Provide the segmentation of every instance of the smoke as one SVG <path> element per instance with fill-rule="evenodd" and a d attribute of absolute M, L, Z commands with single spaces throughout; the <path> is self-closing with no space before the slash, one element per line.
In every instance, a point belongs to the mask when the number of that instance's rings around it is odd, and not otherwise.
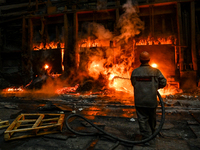
<path fill-rule="evenodd" d="M 111 32 L 107 29 L 104 27 L 104 25 L 96 23 L 96 22 L 86 22 L 82 24 L 82 32 L 83 32 L 85 33 L 79 36 L 80 38 L 80 42 L 83 39 L 87 38 L 89 35 L 92 39 L 105 40 L 112 40 L 113 36 L 112 32 Z"/>
<path fill-rule="evenodd" d="M 111 32 L 107 29 L 104 28 L 106 27 L 102 26 L 104 25 L 98 24 L 94 22 L 95 23 L 91 23 L 92 29 L 92 33 L 100 40 L 111 40 L 113 36 Z"/>
<path fill-rule="evenodd" d="M 114 38 L 117 40 L 125 40 L 125 42 L 127 42 L 129 38 L 134 37 L 136 35 L 140 34 L 141 31 L 144 30 L 144 22 L 140 20 L 139 16 L 138 15 L 139 9 L 138 11 L 137 5 L 133 5 L 132 0 L 127 0 L 127 3 L 123 5 L 123 9 L 126 11 L 121 15 L 117 24 L 117 27 L 121 29 L 120 30 L 121 34 L 118 36 Z"/>

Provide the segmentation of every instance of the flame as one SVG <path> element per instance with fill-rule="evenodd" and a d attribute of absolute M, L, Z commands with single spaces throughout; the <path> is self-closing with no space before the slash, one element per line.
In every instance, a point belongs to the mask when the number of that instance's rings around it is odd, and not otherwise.
<path fill-rule="evenodd" d="M 158 45 L 169 44 L 173 44 L 173 38 L 174 37 L 170 36 L 166 38 L 161 37 L 156 39 L 148 37 L 147 39 L 141 39 L 138 41 L 136 43 L 137 47 L 139 45 Z"/>
<path fill-rule="evenodd" d="M 157 68 L 159 66 L 155 63 L 154 63 L 150 65 L 154 68 Z"/>
<path fill-rule="evenodd" d="M 61 61 L 62 71 L 64 71 L 64 63 L 63 65 L 64 59 L 64 49 L 62 49 L 61 51 L 61 55 L 62 63 Z"/>
<path fill-rule="evenodd" d="M 125 66 L 123 65 L 115 65 L 111 68 L 107 68 L 102 65 L 106 62 L 102 60 L 100 61 L 96 60 L 95 62 L 95 60 L 89 64 L 88 69 L 89 75 L 95 78 L 96 79 L 98 79 L 99 74 L 101 74 L 105 75 L 109 83 L 108 84 L 109 88 L 115 89 L 117 91 L 121 91 L 126 92 L 131 94 L 133 91 L 133 89 L 131 83 L 130 78 L 128 73 L 123 73 Z"/>
<path fill-rule="evenodd" d="M 45 70 L 49 69 L 49 65 L 47 64 L 45 64 L 44 67 Z"/>
<path fill-rule="evenodd" d="M 109 47 L 110 45 L 110 41 L 108 40 L 102 40 L 96 39 L 92 39 L 89 37 L 86 39 L 81 39 L 83 40 L 79 41 L 79 44 L 78 44 L 80 48 L 93 47 Z M 114 48 L 116 45 L 114 41 L 113 46 Z"/>
<path fill-rule="evenodd" d="M 166 88 L 157 90 L 159 91 L 161 95 L 174 95 L 179 93 L 183 93 L 183 90 L 179 88 L 175 87 L 170 87 Z"/>
<path fill-rule="evenodd" d="M 64 48 L 65 46 L 65 44 L 64 43 L 56 42 L 52 41 L 54 42 L 46 43 L 44 46 L 44 43 L 38 43 L 40 44 L 34 43 L 33 46 L 33 50 L 46 50 L 51 49 Z"/>
<path fill-rule="evenodd" d="M 23 92 L 25 90 L 21 87 L 18 88 L 14 87 L 11 87 L 4 89 L 3 92 L 13 93 L 14 92 Z"/>

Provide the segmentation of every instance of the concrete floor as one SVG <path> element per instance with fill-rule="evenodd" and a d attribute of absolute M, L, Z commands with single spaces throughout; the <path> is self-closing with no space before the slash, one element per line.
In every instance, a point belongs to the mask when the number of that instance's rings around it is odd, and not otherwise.
<path fill-rule="evenodd" d="M 100 134 L 91 136 L 85 136 L 75 135 L 66 128 L 65 122 L 64 121 L 62 132 L 40 136 L 7 141 L 4 140 L 4 132 L 6 128 L 0 129 L 0 150 L 69 150 L 107 150 L 111 149 L 120 150 L 149 150 L 153 149 L 160 150 L 200 150 L 200 102 L 197 96 L 190 97 L 186 95 L 179 95 L 179 97 L 169 96 L 164 98 L 165 106 L 165 122 L 159 136 L 156 137 L 153 145 L 149 146 L 145 146 L 141 144 L 129 145 L 124 145 L 120 143 L 115 149 L 116 142 Z M 37 97 L 28 95 L 24 96 L 8 95 L 7 97 L 3 96 L 0 97 L 0 120 L 9 120 L 10 124 L 20 113 L 65 113 L 65 118 L 70 114 L 74 113 L 82 115 L 103 128 L 107 132 L 120 138 L 128 140 L 136 140 L 139 136 L 139 129 L 134 107 L 134 103 L 131 97 L 122 98 L 118 96 L 111 97 L 107 96 L 92 95 L 88 96 L 77 96 L 63 95 L 51 97 L 47 97 L 43 95 Z M 70 125 L 75 131 L 99 132 L 91 126 L 85 126 L 85 121 L 79 118 L 69 120 Z M 161 110 L 158 106 L 157 115 L 157 123 L 159 126 L 161 115 Z"/>

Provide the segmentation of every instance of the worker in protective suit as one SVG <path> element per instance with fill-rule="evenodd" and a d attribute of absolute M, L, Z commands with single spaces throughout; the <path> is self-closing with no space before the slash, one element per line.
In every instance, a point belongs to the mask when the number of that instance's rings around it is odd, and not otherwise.
<path fill-rule="evenodd" d="M 166 80 L 159 69 L 154 68 L 149 65 L 150 57 L 149 53 L 145 51 L 140 54 L 140 60 L 141 64 L 139 68 L 134 69 L 131 75 L 131 82 L 134 88 L 134 97 L 137 116 L 140 130 L 140 134 L 142 135 L 142 139 L 148 138 L 148 137 L 154 133 L 156 125 L 156 117 L 157 97 L 157 90 L 166 86 Z"/>

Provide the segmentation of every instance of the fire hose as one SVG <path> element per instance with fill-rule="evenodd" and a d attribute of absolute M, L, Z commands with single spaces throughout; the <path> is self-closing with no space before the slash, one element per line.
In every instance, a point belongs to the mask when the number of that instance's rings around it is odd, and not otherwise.
<path fill-rule="evenodd" d="M 102 133 L 111 138 L 112 139 L 116 140 L 118 144 L 119 143 L 124 144 L 124 145 L 129 144 L 133 145 L 136 144 L 140 144 L 145 143 L 151 140 L 157 136 L 161 130 L 164 123 L 165 117 L 165 112 L 164 103 L 162 98 L 159 92 L 157 90 L 157 94 L 159 98 L 161 107 L 162 109 L 162 114 L 160 123 L 158 127 L 154 133 L 152 135 L 145 139 L 138 141 L 133 141 L 122 139 L 111 134 L 105 131 L 84 117 L 80 115 L 76 114 L 72 114 L 67 117 L 66 120 L 66 125 L 69 130 L 73 133 L 79 135 L 83 135 L 85 136 L 90 135 L 94 135 L 98 133 L 85 133 L 76 131 L 71 128 L 68 123 L 68 120 L 73 117 L 79 117 L 86 121 L 87 122 L 92 126 L 98 130 Z"/>

